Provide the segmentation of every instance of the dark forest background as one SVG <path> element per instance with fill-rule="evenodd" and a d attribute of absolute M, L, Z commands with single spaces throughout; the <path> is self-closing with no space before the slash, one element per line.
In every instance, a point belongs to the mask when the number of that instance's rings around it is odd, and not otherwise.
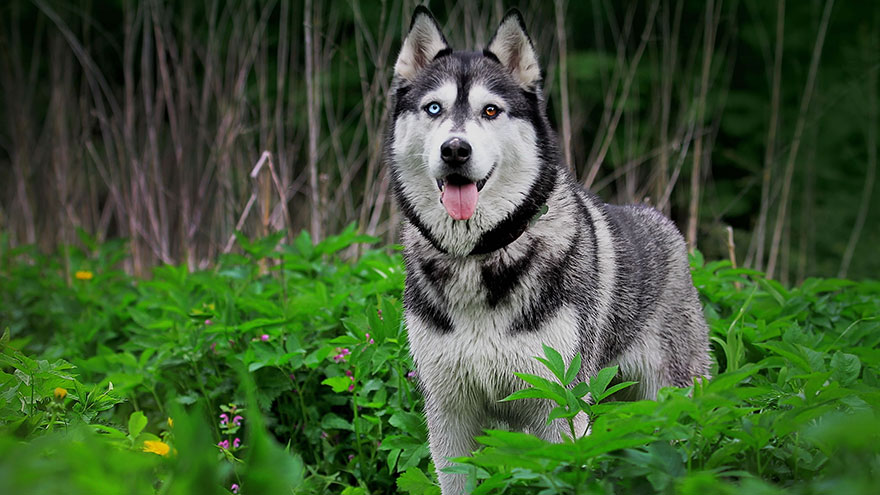
<path fill-rule="evenodd" d="M 126 268 L 139 274 L 158 263 L 187 262 L 192 268 L 209 265 L 218 254 L 234 248 L 233 231 L 260 236 L 280 229 L 307 230 L 318 240 L 356 221 L 361 231 L 394 242 L 400 220 L 390 198 L 381 139 L 388 117 L 386 102 L 393 64 L 416 1 L 88 1 L 10 0 L 0 5 L 0 230 L 12 245 L 36 243 L 48 251 L 60 244 L 83 242 L 80 230 L 102 241 L 123 236 L 131 242 Z M 515 2 L 428 1 L 454 48 L 482 48 L 506 9 L 517 5 L 524 13 L 545 70 L 550 113 L 577 178 L 608 202 L 652 204 L 674 218 L 688 239 L 710 259 L 729 258 L 791 284 L 810 276 L 879 277 L 880 203 L 876 189 L 880 39 L 880 2 L 869 0 L 765 0 L 527 1 Z"/>

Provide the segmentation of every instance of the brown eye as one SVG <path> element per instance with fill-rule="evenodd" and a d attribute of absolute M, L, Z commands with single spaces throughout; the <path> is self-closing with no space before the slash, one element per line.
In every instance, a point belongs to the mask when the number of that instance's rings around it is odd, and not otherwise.
<path fill-rule="evenodd" d="M 484 107 L 483 112 L 483 116 L 488 119 L 493 119 L 497 117 L 502 111 L 496 106 L 491 104 Z"/>

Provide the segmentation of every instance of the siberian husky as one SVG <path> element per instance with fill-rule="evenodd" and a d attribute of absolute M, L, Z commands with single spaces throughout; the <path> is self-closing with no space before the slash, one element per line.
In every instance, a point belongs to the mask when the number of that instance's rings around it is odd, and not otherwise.
<path fill-rule="evenodd" d="M 393 191 L 405 218 L 402 233 L 406 261 L 405 315 L 411 350 L 425 398 L 430 447 L 444 494 L 459 494 L 464 488 L 464 477 L 442 472 L 451 458 L 467 455 L 477 447 L 473 437 L 496 422 L 558 442 L 568 427 L 561 419 L 545 424 L 552 404 L 538 399 L 498 402 L 526 385 L 513 372 L 550 375 L 533 357 L 543 355 L 542 343 L 557 349 L 568 363 L 578 352 L 583 358 L 579 379 L 585 381 L 603 367 L 618 364 L 623 379 L 639 381 L 630 391 L 631 399 L 655 398 L 659 387 L 692 385 L 694 378 L 709 374 L 708 331 L 692 280 L 683 238 L 672 222 L 650 207 L 607 205 L 579 186 L 561 161 L 558 141 L 547 119 L 538 60 L 519 11 L 509 11 L 485 50 L 473 52 L 452 51 L 429 10 L 418 7 L 394 68 L 390 124 L 386 134 Z M 579 432 L 587 430 L 587 417 L 577 417 Z"/>

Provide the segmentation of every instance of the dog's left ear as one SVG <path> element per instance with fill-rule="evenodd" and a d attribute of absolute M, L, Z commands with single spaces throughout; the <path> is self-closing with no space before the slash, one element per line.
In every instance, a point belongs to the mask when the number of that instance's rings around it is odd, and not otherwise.
<path fill-rule="evenodd" d="M 503 18 L 499 26 L 488 45 L 486 50 L 496 57 L 500 62 L 512 75 L 522 88 L 529 90 L 536 89 L 541 80 L 541 73 L 536 54 L 530 38 L 526 31 L 522 14 L 515 8 L 508 11 Z"/>

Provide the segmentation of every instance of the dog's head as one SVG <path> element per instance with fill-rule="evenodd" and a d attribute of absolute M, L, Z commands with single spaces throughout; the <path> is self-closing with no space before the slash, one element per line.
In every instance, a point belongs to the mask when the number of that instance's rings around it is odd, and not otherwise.
<path fill-rule="evenodd" d="M 479 245 L 493 242 L 486 237 L 510 235 L 509 229 L 517 229 L 531 218 L 546 200 L 555 176 L 557 145 L 546 119 L 541 88 L 541 73 L 534 48 L 518 11 L 511 11 L 505 16 L 488 45 L 482 52 L 456 52 L 451 49 L 434 18 L 426 8 L 418 7 L 394 68 L 395 79 L 392 101 L 393 116 L 388 133 L 393 187 L 404 214 L 437 248 L 456 255 L 468 255 Z"/>

